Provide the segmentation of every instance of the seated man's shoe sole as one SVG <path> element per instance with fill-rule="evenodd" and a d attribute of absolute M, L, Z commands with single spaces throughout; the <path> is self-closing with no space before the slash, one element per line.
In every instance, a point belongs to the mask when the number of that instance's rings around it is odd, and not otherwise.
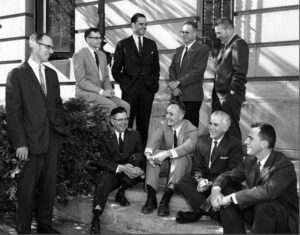
<path fill-rule="evenodd" d="M 93 218 L 91 227 L 90 234 L 101 234 L 100 225 L 100 219 L 97 219 Z"/>
<path fill-rule="evenodd" d="M 158 214 L 157 212 L 158 216 L 168 216 L 170 214 L 169 207 L 170 206 L 166 205 L 162 204 L 163 205 L 160 205 L 158 209 Z"/>
<path fill-rule="evenodd" d="M 205 213 L 192 212 L 188 211 L 189 212 L 178 211 L 176 217 L 176 222 L 181 224 L 188 223 L 193 223 L 198 221 Z"/>
<path fill-rule="evenodd" d="M 38 225 L 37 228 L 37 233 L 42 234 L 61 234 L 61 233 L 49 225 Z"/>

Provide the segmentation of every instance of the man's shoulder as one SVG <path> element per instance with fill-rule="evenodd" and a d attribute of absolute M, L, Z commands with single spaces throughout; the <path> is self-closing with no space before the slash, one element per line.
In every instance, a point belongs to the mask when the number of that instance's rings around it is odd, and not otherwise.
<path fill-rule="evenodd" d="M 144 38 L 144 42 L 146 43 L 150 43 L 154 44 L 157 43 L 153 40 L 149 38 L 145 37 Z"/>
<path fill-rule="evenodd" d="M 191 46 L 193 47 L 200 50 L 209 50 L 209 47 L 205 44 L 202 43 L 198 40 L 196 40 L 194 44 Z"/>
<path fill-rule="evenodd" d="M 183 119 L 183 126 L 186 126 L 187 131 L 196 131 L 197 133 L 197 127 L 194 126 L 189 120 L 185 119 Z"/>
<path fill-rule="evenodd" d="M 72 55 L 74 56 L 72 57 L 76 56 L 80 56 L 86 53 L 87 53 L 88 49 L 87 47 L 84 47 L 80 49 Z"/>

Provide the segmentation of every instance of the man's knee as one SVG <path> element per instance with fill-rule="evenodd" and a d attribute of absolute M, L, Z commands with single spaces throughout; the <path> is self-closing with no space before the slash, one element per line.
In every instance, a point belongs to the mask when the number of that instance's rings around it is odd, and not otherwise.
<path fill-rule="evenodd" d="M 275 212 L 275 208 L 278 206 L 279 206 L 277 202 L 273 200 L 265 202 L 263 202 L 259 203 L 254 206 L 255 210 L 255 215 L 261 215 L 263 214 L 273 216 Z"/>

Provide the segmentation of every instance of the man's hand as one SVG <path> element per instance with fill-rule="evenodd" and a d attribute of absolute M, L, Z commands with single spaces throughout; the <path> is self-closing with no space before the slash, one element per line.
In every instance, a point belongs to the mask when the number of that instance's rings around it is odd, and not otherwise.
<path fill-rule="evenodd" d="M 206 191 L 211 187 L 212 183 L 213 182 L 208 181 L 208 179 L 202 179 L 204 178 L 200 179 L 198 182 L 197 189 L 198 192 L 204 192 Z"/>
<path fill-rule="evenodd" d="M 181 96 L 182 94 L 181 90 L 178 88 L 176 88 L 172 90 L 172 95 L 175 96 Z"/>
<path fill-rule="evenodd" d="M 121 172 L 125 173 L 128 177 L 132 179 L 136 177 L 136 170 L 135 172 L 134 168 L 132 164 L 126 164 L 124 165 L 120 165 L 119 168 L 120 172 Z"/>
<path fill-rule="evenodd" d="M 135 174 L 135 178 L 139 177 L 144 175 L 146 173 L 139 167 L 133 167 L 133 170 Z"/>
<path fill-rule="evenodd" d="M 213 187 L 211 191 L 211 203 L 214 211 L 218 211 L 223 204 L 223 197 L 224 197 L 222 193 L 221 192 L 221 188 L 219 187 Z"/>
<path fill-rule="evenodd" d="M 115 93 L 114 90 L 110 89 L 106 89 L 108 90 L 104 90 L 102 94 L 102 95 L 106 97 L 111 98 L 113 97 Z"/>
<path fill-rule="evenodd" d="M 153 155 L 151 153 L 147 152 L 145 152 L 145 155 L 149 164 L 151 165 L 149 166 L 155 167 L 154 158 L 153 160 Z"/>
<path fill-rule="evenodd" d="M 170 83 L 169 81 L 168 87 L 172 90 L 173 90 L 178 87 L 179 84 L 178 81 L 171 81 Z"/>
<path fill-rule="evenodd" d="M 222 205 L 226 207 L 227 206 L 231 204 L 232 203 L 231 196 L 232 195 L 228 195 L 224 197 L 223 197 L 222 201 Z"/>
<path fill-rule="evenodd" d="M 153 156 L 153 159 L 155 163 L 161 164 L 161 162 L 162 162 L 172 154 L 169 153 L 171 152 L 167 150 L 165 151 L 161 151 Z"/>
<path fill-rule="evenodd" d="M 25 146 L 17 148 L 16 152 L 16 156 L 21 160 L 24 160 L 28 159 L 28 148 Z"/>

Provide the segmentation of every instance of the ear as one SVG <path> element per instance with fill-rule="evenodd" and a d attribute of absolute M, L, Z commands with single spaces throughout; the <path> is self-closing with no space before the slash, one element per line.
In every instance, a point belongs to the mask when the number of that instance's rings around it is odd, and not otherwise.
<path fill-rule="evenodd" d="M 269 144 L 268 141 L 264 140 L 261 142 L 261 146 L 264 148 L 268 148 Z"/>

